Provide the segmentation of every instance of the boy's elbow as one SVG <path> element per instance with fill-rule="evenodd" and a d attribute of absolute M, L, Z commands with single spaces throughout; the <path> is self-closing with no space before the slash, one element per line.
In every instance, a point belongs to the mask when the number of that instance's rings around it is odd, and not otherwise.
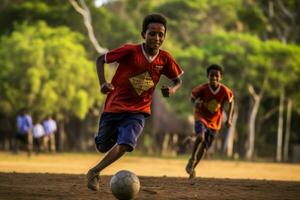
<path fill-rule="evenodd" d="M 179 86 L 183 85 L 182 84 L 182 80 L 180 78 L 177 78 L 173 79 L 173 81 L 174 85 Z"/>
<path fill-rule="evenodd" d="M 96 61 L 96 63 L 97 65 L 102 64 L 102 66 L 105 62 L 105 58 L 104 54 L 100 56 L 99 56 Z"/>
<path fill-rule="evenodd" d="M 193 103 L 194 104 L 196 100 L 194 96 L 191 96 L 190 99 L 191 103 Z"/>

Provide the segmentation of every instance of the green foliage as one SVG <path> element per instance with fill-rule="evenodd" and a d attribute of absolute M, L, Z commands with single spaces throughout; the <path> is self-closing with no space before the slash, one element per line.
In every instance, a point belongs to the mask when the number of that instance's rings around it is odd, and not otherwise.
<path fill-rule="evenodd" d="M 214 1 L 208 0 L 193 0 L 189 1 L 171 0 L 156 6 L 154 11 L 162 13 L 168 17 L 168 24 L 171 32 L 175 33 L 175 38 L 179 41 L 184 45 L 188 45 L 199 42 L 196 39 L 198 35 L 201 35 L 207 33 L 211 33 L 217 30 L 221 29 L 230 30 L 235 29 L 236 25 L 237 17 L 237 13 L 234 11 L 240 7 L 240 1 L 228 0 L 223 1 L 213 0 Z"/>
<path fill-rule="evenodd" d="M 178 0 L 151 0 L 143 1 L 135 0 L 111 1 L 98 9 L 91 0 L 85 0 L 91 12 L 92 23 L 96 37 L 102 47 L 113 49 L 125 43 L 143 42 L 140 35 L 142 20 L 145 15 L 152 12 L 161 12 L 168 18 L 168 26 L 167 37 L 163 46 L 177 61 L 182 67 L 184 71 L 182 88 L 171 98 L 164 102 L 172 109 L 185 116 L 190 115 L 193 110 L 189 100 L 191 89 L 197 85 L 207 81 L 206 68 L 210 63 L 217 63 L 223 65 L 226 70 L 222 82 L 232 88 L 235 94 L 239 114 L 238 125 L 239 140 L 246 140 L 248 114 L 251 108 L 252 98 L 247 88 L 248 84 L 252 85 L 257 92 L 261 90 L 262 84 L 267 79 L 266 90 L 258 115 L 258 121 L 271 109 L 278 106 L 278 97 L 281 91 L 285 90 L 286 97 L 292 98 L 294 115 L 292 120 L 294 124 L 300 112 L 300 81 L 299 18 L 300 4 L 298 0 L 280 1 L 286 10 L 284 12 L 277 1 L 229 0 L 190 0 L 186 1 Z M 12 116 L 22 107 L 29 107 L 35 116 L 44 116 L 50 113 L 54 113 L 70 117 L 75 116 L 83 120 L 88 111 L 96 102 L 101 105 L 104 97 L 99 95 L 96 73 L 94 67 L 94 61 L 98 55 L 88 38 L 87 32 L 81 15 L 75 11 L 68 1 L 53 0 L 49 1 L 37 0 L 18 0 L 16 1 L 6 1 L 0 5 L 0 35 L 1 39 L 0 60 L 0 110 Z M 277 125 L 272 122 L 278 117 L 274 115 L 268 129 L 262 131 L 261 135 L 257 135 L 257 145 L 261 148 L 268 143 L 271 152 L 274 147 L 274 133 Z M 269 2 L 273 2 L 274 17 L 270 17 Z M 107 76 L 111 76 L 114 70 L 106 70 Z M 150 142 L 146 139 L 145 146 L 152 146 Z M 281 38 L 278 33 L 279 30 L 284 30 Z M 292 133 L 296 133 L 297 128 L 293 127 Z M 284 35 L 287 44 L 282 43 Z M 292 139 L 297 137 L 291 135 Z"/>
<path fill-rule="evenodd" d="M 259 5 L 255 4 L 254 1 L 249 1 L 247 0 L 243 2 L 243 4 L 238 11 L 239 18 L 243 24 L 244 31 L 258 33 L 258 34 L 262 34 L 267 31 L 265 30 L 271 27 L 269 25 L 268 22 L 267 17 Z"/>
<path fill-rule="evenodd" d="M 260 39 L 247 35 L 232 33 L 227 33 L 222 31 L 211 35 L 203 35 L 197 38 L 200 42 L 198 47 L 192 45 L 191 48 L 185 49 L 183 54 L 176 55 L 176 57 L 184 69 L 185 73 L 183 78 L 187 80 L 183 89 L 182 90 L 188 89 L 189 93 L 192 88 L 202 83 L 207 82 L 206 71 L 207 66 L 213 63 L 217 63 L 223 65 L 225 70 L 224 78 L 223 82 L 234 90 L 238 92 L 245 89 L 247 82 L 240 82 L 236 80 L 241 78 L 247 80 L 249 74 L 248 73 L 249 69 L 253 63 L 250 62 L 249 57 L 252 55 L 256 55 L 255 50 L 259 44 Z M 247 95 L 244 92 L 243 95 Z"/>
<path fill-rule="evenodd" d="M 134 43 L 140 39 L 140 31 L 139 26 L 135 26 L 134 21 L 128 18 L 121 15 L 116 15 L 108 10 L 104 7 L 97 9 L 93 14 L 93 23 L 95 32 L 99 42 L 105 47 L 109 49 L 116 48 L 120 46 L 124 43 Z"/>
<path fill-rule="evenodd" d="M 5 6 L 1 9 L 0 7 L 0 22 L 3 26 L 0 27 L 0 34 L 7 33 L 13 31 L 13 26 L 15 22 L 20 24 L 24 22 L 28 22 L 29 24 L 34 23 L 39 20 L 47 21 L 47 24 L 51 24 L 53 26 L 61 25 L 67 23 L 72 26 L 75 24 L 73 20 L 77 21 L 81 19 L 79 15 L 76 19 L 76 14 L 70 11 L 73 11 L 68 1 L 63 2 L 61 1 L 47 1 L 49 2 L 38 0 L 21 0 L 17 2 L 11 1 L 5 4 Z"/>
<path fill-rule="evenodd" d="M 1 70 L 0 74 L 1 88 L 1 105 L 6 107 L 2 109 L 15 113 L 22 107 L 29 107 L 33 114 L 43 117 L 49 114 L 55 113 L 61 116 L 67 113 L 73 114 L 81 119 L 85 117 L 89 108 L 94 104 L 97 98 L 98 90 L 96 74 L 93 63 L 87 60 L 85 50 L 81 44 L 82 39 L 82 35 L 71 31 L 66 27 L 52 28 L 48 26 L 43 22 L 39 22 L 34 26 L 29 26 L 26 24 L 18 25 L 12 35 L 1 37 L 0 62 Z"/>
<path fill-rule="evenodd" d="M 251 35 L 232 32 L 231 33 L 220 31 L 213 34 L 200 36 L 196 39 L 200 42 L 198 46 L 192 45 L 183 50 L 179 49 L 172 53 L 183 68 L 185 72 L 183 79 L 183 87 L 178 93 L 172 102 L 177 104 L 176 109 L 182 113 L 190 112 L 190 104 L 187 99 L 190 95 L 191 89 L 197 85 L 206 82 L 206 67 L 212 63 L 218 63 L 224 66 L 225 71 L 223 81 L 227 85 L 234 90 L 236 97 L 237 104 L 245 98 L 249 96 L 247 85 L 250 84 L 259 91 L 263 83 L 264 79 L 268 78 L 267 91 L 267 95 L 278 95 L 282 88 L 289 88 L 294 87 L 297 80 L 299 81 L 299 61 L 298 57 L 299 47 L 292 45 L 286 45 L 276 41 L 261 41 L 258 37 Z M 291 95 L 298 92 L 291 90 Z"/>

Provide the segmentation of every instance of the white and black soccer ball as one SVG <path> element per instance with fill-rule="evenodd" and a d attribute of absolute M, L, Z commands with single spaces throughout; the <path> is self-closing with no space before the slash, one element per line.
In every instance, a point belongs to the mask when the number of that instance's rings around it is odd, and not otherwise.
<path fill-rule="evenodd" d="M 134 173 L 127 170 L 122 170 L 113 175 L 110 181 L 110 188 L 112 192 L 112 193 L 117 199 L 122 200 L 130 200 L 134 199 L 137 195 L 140 189 L 140 183 L 138 178 Z"/>

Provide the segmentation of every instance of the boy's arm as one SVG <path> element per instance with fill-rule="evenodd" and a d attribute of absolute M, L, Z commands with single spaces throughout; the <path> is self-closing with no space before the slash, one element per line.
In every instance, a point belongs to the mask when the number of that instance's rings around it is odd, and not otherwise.
<path fill-rule="evenodd" d="M 192 103 L 195 107 L 196 108 L 198 108 L 202 105 L 203 101 L 199 98 L 197 98 L 192 95 L 191 94 L 191 99 L 190 99 Z"/>
<path fill-rule="evenodd" d="M 233 98 L 231 102 L 229 102 L 228 115 L 226 123 L 226 125 L 228 128 L 231 127 L 232 123 L 232 118 L 234 107 L 234 100 Z"/>
<path fill-rule="evenodd" d="M 195 103 L 196 99 L 193 95 L 191 95 L 190 100 L 192 103 L 193 105 Z"/>
<path fill-rule="evenodd" d="M 168 97 L 172 95 L 181 87 L 182 81 L 180 78 L 176 78 L 172 80 L 173 84 L 173 86 L 172 87 L 165 85 L 164 84 L 161 88 L 161 91 L 164 97 Z"/>
<path fill-rule="evenodd" d="M 98 78 L 101 89 L 100 89 L 103 94 L 106 94 L 114 90 L 114 86 L 110 83 L 107 83 L 105 78 L 104 69 L 105 60 L 104 55 L 102 55 L 98 57 L 96 62 L 96 66 Z"/>

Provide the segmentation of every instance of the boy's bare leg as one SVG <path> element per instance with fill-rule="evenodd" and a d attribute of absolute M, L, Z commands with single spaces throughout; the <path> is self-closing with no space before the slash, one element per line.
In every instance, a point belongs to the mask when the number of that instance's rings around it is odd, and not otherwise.
<path fill-rule="evenodd" d="M 125 152 L 127 152 L 129 148 L 127 145 L 115 145 L 105 156 L 99 163 L 88 171 L 87 176 L 88 184 L 88 188 L 95 191 L 99 190 L 99 179 L 100 181 L 99 173 L 108 166 L 117 160 L 125 154 Z"/>
<path fill-rule="evenodd" d="M 189 178 L 194 178 L 195 176 L 195 170 L 194 170 L 197 164 L 198 164 L 202 157 L 204 153 L 205 149 L 204 139 L 200 134 L 196 139 L 194 144 L 192 153 L 191 158 L 190 158 L 186 167 L 186 172 L 190 175 Z"/>
<path fill-rule="evenodd" d="M 205 145 L 204 141 L 203 143 L 202 141 L 201 145 L 198 146 L 200 146 L 198 151 L 197 152 L 196 159 L 194 165 L 194 169 L 196 167 L 202 158 L 206 150 Z"/>

